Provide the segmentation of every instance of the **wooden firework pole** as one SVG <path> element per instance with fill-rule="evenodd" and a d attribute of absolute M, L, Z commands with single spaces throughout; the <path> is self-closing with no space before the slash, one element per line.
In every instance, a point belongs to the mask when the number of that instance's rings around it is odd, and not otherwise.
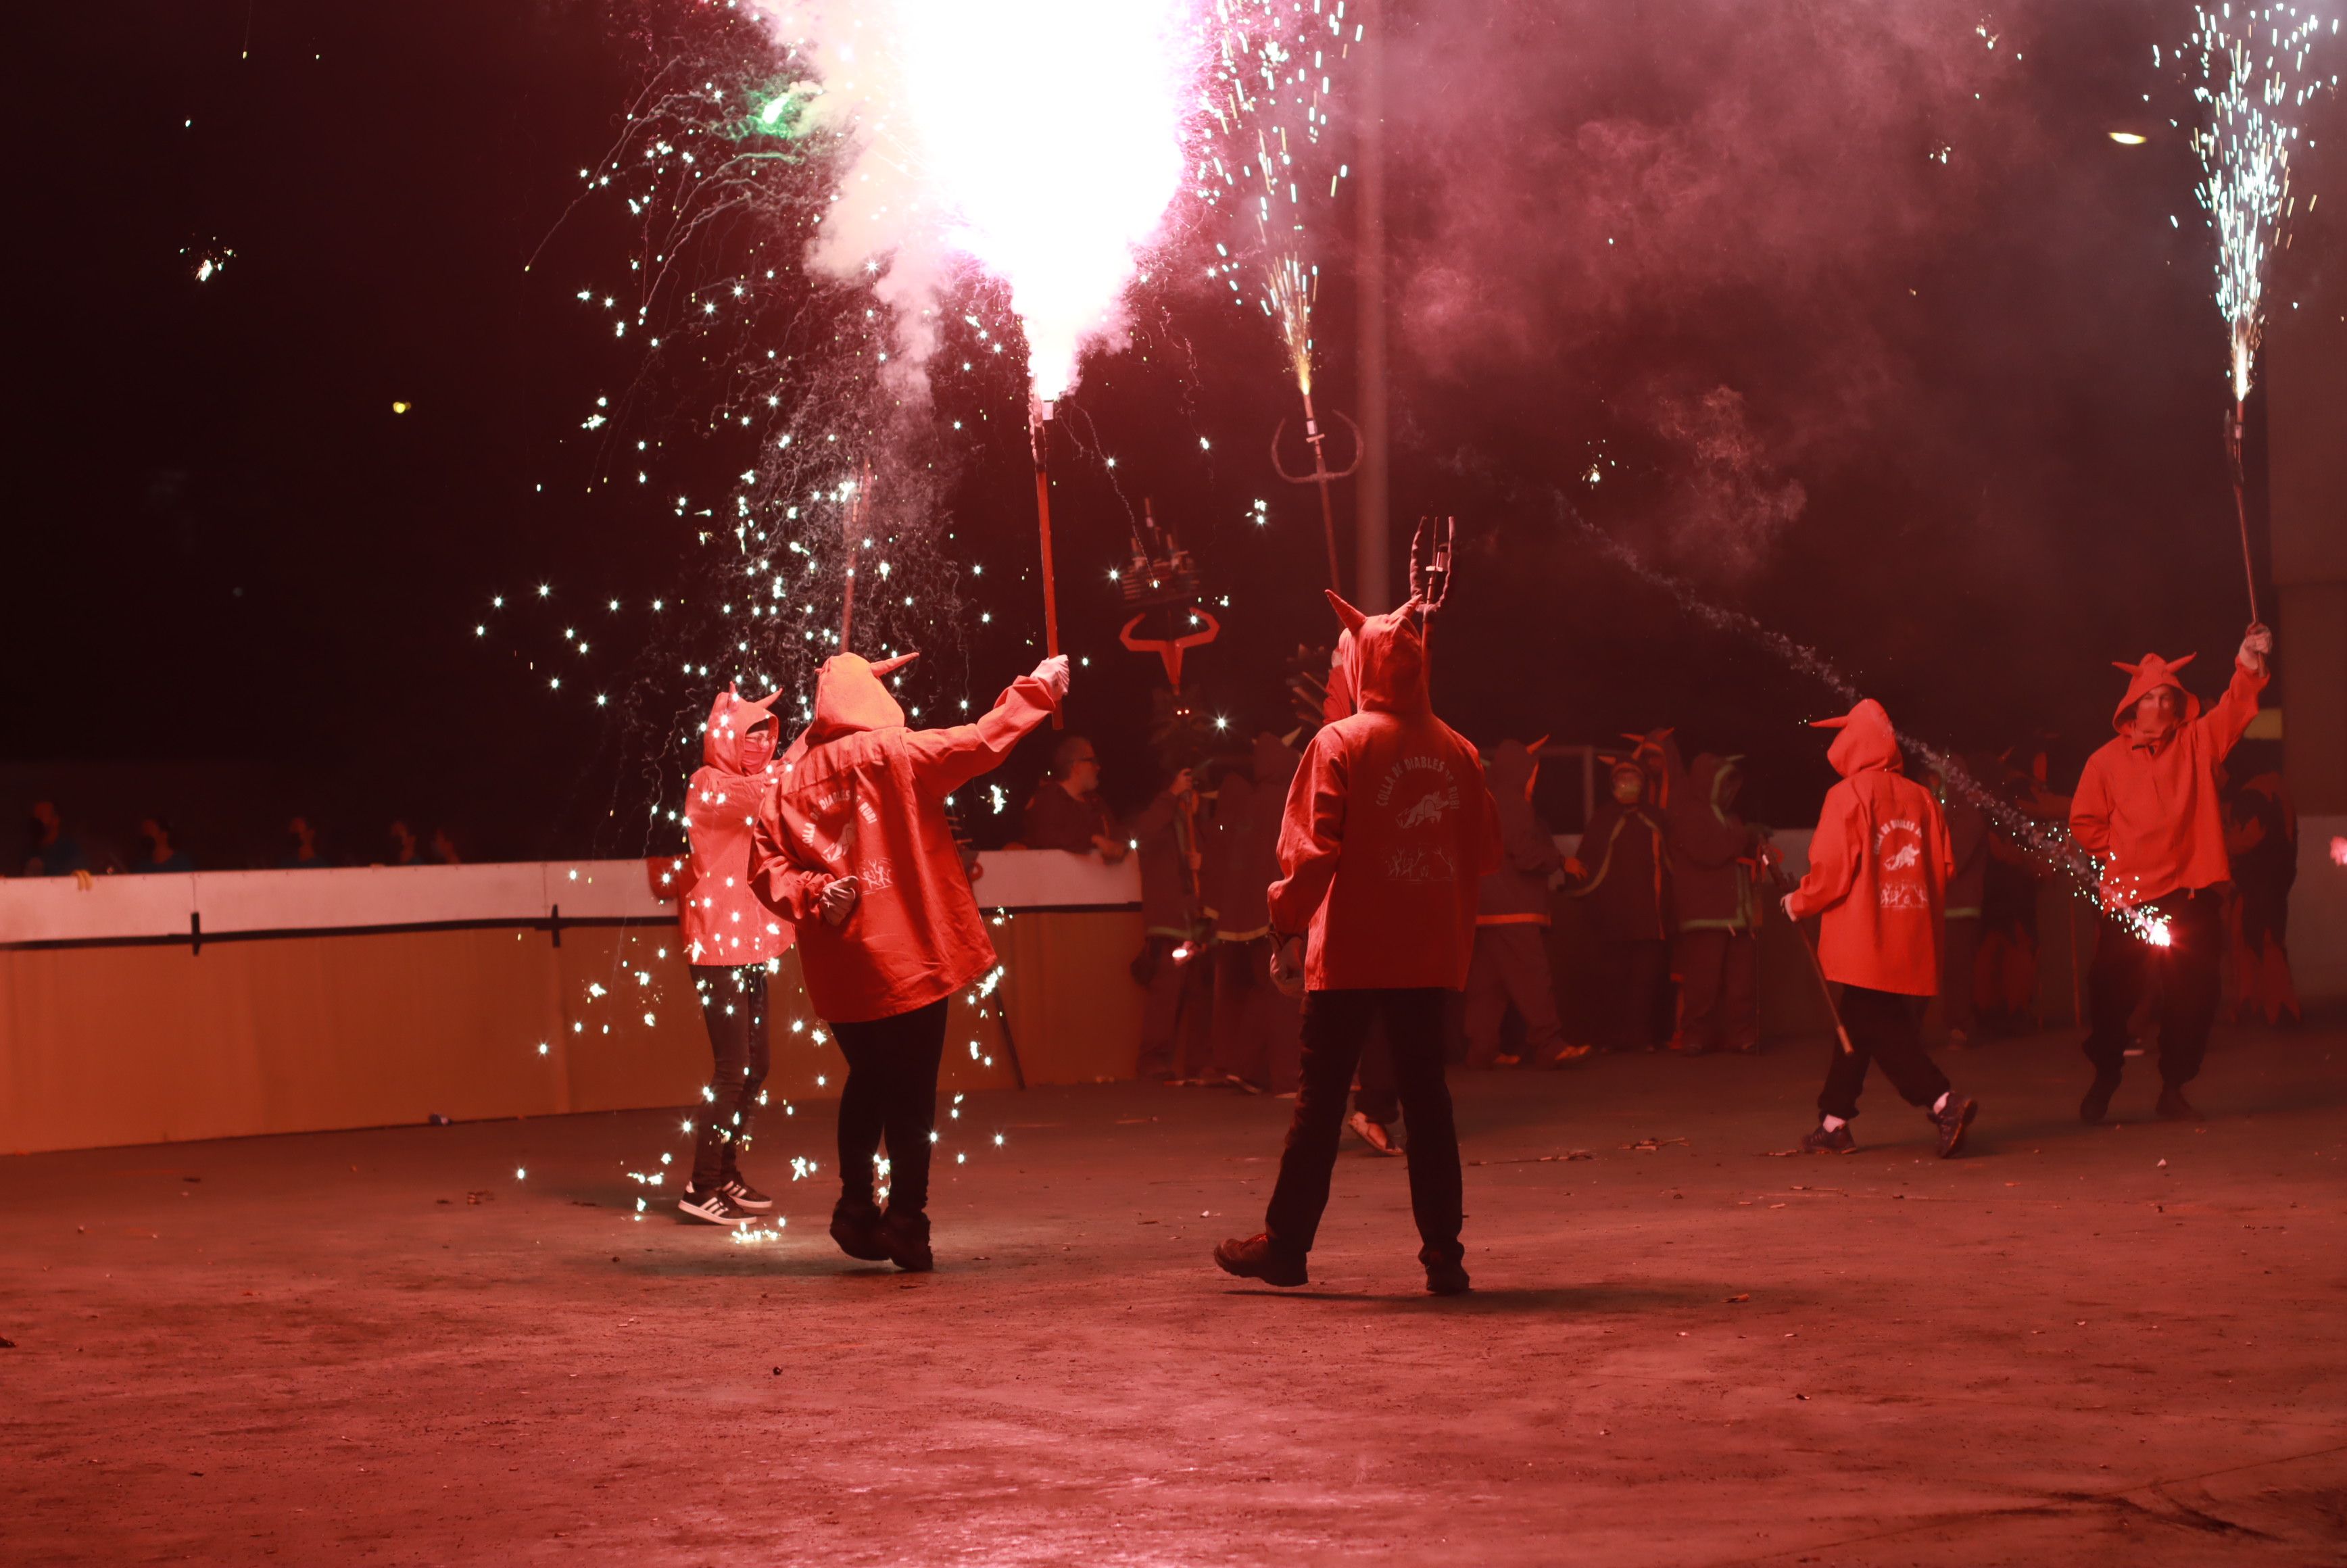
<path fill-rule="evenodd" d="M 2248 593 L 2252 625 L 2263 623 L 2259 603 L 2246 508 L 2244 451 L 2245 402 L 2238 398 L 2226 422 L 2226 438 Z"/>
<path fill-rule="evenodd" d="M 1050 484 L 1048 436 L 1053 407 L 1051 401 L 1033 396 L 1030 400 L 1030 447 L 1034 466 L 1040 536 L 1040 554 L 1046 627 L 1047 657 L 1056 657 L 1061 652 L 1057 618 L 1049 487 Z M 1053 728 L 1064 728 L 1064 717 L 1054 712 Z"/>
<path fill-rule="evenodd" d="M 867 508 L 871 477 L 869 460 L 863 465 L 857 486 L 842 515 L 843 544 L 847 554 L 844 578 L 842 624 L 839 641 L 840 651 L 845 652 L 850 650 L 855 590 L 857 535 Z"/>

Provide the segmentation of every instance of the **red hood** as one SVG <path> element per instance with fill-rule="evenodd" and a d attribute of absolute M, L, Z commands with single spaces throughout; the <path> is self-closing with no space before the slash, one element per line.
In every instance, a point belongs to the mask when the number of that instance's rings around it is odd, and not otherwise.
<path fill-rule="evenodd" d="M 1844 716 L 1812 722 L 1812 727 L 1842 731 L 1829 748 L 1829 761 L 1844 778 L 1874 768 L 1896 773 L 1903 771 L 1895 732 L 1884 708 L 1873 699 L 1862 699 Z"/>
<path fill-rule="evenodd" d="M 1283 794 L 1300 764 L 1300 755 L 1273 734 L 1263 733 L 1254 740 L 1251 762 L 1252 784 L 1257 789 Z"/>
<path fill-rule="evenodd" d="M 1425 644 L 1414 620 L 1415 600 L 1396 611 L 1367 616 L 1331 590 L 1324 590 L 1351 641 L 1344 663 L 1344 678 L 1357 698 L 1359 710 L 1409 715 L 1431 712 Z"/>
<path fill-rule="evenodd" d="M 852 653 L 842 653 L 825 660 L 817 671 L 814 720 L 802 737 L 807 745 L 817 745 L 849 733 L 904 726 L 907 717 L 880 679 L 918 656 L 909 652 L 874 663 Z"/>
<path fill-rule="evenodd" d="M 736 689 L 731 686 L 714 699 L 703 736 L 703 764 L 731 774 L 747 774 L 741 758 L 741 743 L 750 731 L 760 723 L 776 723 L 770 710 L 779 692 L 755 702 L 741 698 Z"/>
<path fill-rule="evenodd" d="M 1504 803 L 1515 799 L 1530 801 L 1538 773 L 1533 751 L 1542 743 L 1535 743 L 1533 748 L 1515 740 L 1504 740 L 1494 749 L 1486 765 L 1487 784 L 1497 800 Z"/>
<path fill-rule="evenodd" d="M 2198 699 L 2183 688 L 2178 673 L 2198 655 L 2192 653 L 2169 662 L 2155 653 L 2147 653 L 2139 664 L 2114 661 L 2114 667 L 2129 673 L 2131 680 L 2126 694 L 2114 713 L 2114 730 L 2122 734 L 2131 732 L 2134 711 L 2140 699 L 2164 686 L 2176 688 L 2182 696 L 2184 723 L 2198 718 L 2202 708 Z"/>
<path fill-rule="evenodd" d="M 1350 630 L 1342 631 L 1333 650 L 1322 712 L 1322 723 L 1331 723 L 1352 714 L 1358 708 L 1351 684 L 1352 639 Z"/>

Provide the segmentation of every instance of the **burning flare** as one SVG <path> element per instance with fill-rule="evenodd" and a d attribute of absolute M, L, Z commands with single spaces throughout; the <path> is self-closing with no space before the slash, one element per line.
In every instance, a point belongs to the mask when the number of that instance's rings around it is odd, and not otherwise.
<path fill-rule="evenodd" d="M 840 274 L 882 272 L 878 292 L 899 309 L 916 364 L 933 347 L 934 298 L 958 258 L 968 258 L 1006 284 L 1028 340 L 1032 393 L 1047 403 L 1067 391 L 1084 347 L 1122 329 L 1124 293 L 1185 179 L 1185 144 L 1202 102 L 1202 54 L 1195 23 L 1184 0 L 756 0 L 823 81 L 811 107 L 817 125 L 849 131 L 856 148 L 813 258 Z"/>

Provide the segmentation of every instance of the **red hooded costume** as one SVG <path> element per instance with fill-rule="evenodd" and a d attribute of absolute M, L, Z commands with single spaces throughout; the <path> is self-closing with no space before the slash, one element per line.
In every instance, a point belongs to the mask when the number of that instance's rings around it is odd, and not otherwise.
<path fill-rule="evenodd" d="M 685 814 L 691 848 L 682 867 L 681 925 L 691 964 L 707 966 L 735 966 L 766 962 L 790 948 L 793 929 L 765 908 L 750 890 L 750 858 L 755 817 L 771 782 L 783 771 L 779 745 L 770 748 L 769 760 L 753 774 L 742 762 L 743 741 L 757 724 L 779 727 L 770 710 L 774 697 L 748 702 L 731 688 L 715 698 L 703 735 L 703 764 L 691 778 Z"/>
<path fill-rule="evenodd" d="M 2230 875 L 2216 771 L 2253 720 L 2267 675 L 2237 661 L 2228 690 L 2214 708 L 2203 715 L 2198 699 L 2183 691 L 2177 675 L 2193 655 L 2170 662 L 2148 653 L 2138 665 L 2117 664 L 2133 678 L 2114 718 L 2115 737 L 2088 758 L 2073 801 L 2069 826 L 2079 845 L 2104 863 L 2104 882 L 2128 902 L 2146 902 L 2179 890 L 2196 890 L 2226 881 Z M 2142 697 L 2163 687 L 2177 688 L 2183 701 L 2184 719 L 2172 732 L 2155 740 L 2137 733 L 2134 708 Z"/>
<path fill-rule="evenodd" d="M 1003 762 L 1019 740 L 1050 717 L 1055 706 L 1047 686 L 1032 676 L 1021 677 L 976 723 L 916 732 L 879 679 L 913 655 L 872 663 L 845 652 L 825 661 L 817 675 L 815 718 L 758 813 L 750 867 L 753 891 L 783 918 L 796 925 L 809 999 L 819 1016 L 834 1023 L 869 1021 L 913 1010 L 948 996 L 987 970 L 996 959 L 942 804 L 948 794 Z M 861 895 L 842 927 L 828 927 L 820 916 L 820 898 L 832 881 L 853 875 Z"/>
<path fill-rule="evenodd" d="M 1534 747 L 1509 739 L 1495 748 L 1487 771 L 1487 783 L 1494 800 L 1502 838 L 1503 865 L 1480 883 L 1477 921 L 1479 925 L 1530 924 L 1546 927 L 1553 922 L 1548 876 L 1564 864 L 1551 832 L 1531 804 L 1538 772 Z"/>
<path fill-rule="evenodd" d="M 1431 712 L 1425 648 L 1410 610 L 1367 617 L 1333 593 L 1327 596 L 1352 639 L 1342 673 L 1361 711 L 1324 726 L 1312 740 L 1287 794 L 1277 849 L 1284 877 L 1268 892 L 1271 924 L 1284 937 L 1309 928 L 1306 968 L 1307 989 L 1463 988 L 1471 958 L 1479 883 L 1501 865 L 1501 831 L 1477 752 Z"/>
<path fill-rule="evenodd" d="M 1953 866 L 1949 837 L 1940 806 L 1930 792 L 1904 776 L 1895 732 L 1881 704 L 1865 698 L 1842 718 L 1816 721 L 1814 727 L 1841 730 L 1829 750 L 1829 760 L 1843 778 L 1828 792 L 1810 845 L 1809 873 L 1788 898 L 1788 911 L 1796 919 L 1822 914 L 1819 957 L 1828 979 L 1869 989 L 1916 996 L 1936 995 L 1939 981 L 1944 886 Z"/>

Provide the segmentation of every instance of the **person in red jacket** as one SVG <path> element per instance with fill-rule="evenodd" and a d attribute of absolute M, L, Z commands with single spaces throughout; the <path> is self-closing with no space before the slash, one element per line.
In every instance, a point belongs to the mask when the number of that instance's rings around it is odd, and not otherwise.
<path fill-rule="evenodd" d="M 2101 1121 L 2120 1081 L 2131 1017 L 2147 989 L 2158 997 L 2161 1091 L 2157 1109 L 2164 1118 L 2198 1120 L 2182 1090 L 2198 1072 L 2220 996 L 2222 886 L 2229 878 L 2218 770 L 2255 716 L 2273 638 L 2263 625 L 2252 625 L 2239 646 L 2228 691 L 2206 714 L 2177 678 L 2192 655 L 2171 662 L 2147 653 L 2139 664 L 2118 664 L 2132 679 L 2112 722 L 2117 735 L 2089 756 L 2070 808 L 2071 835 L 2099 863 L 2104 918 L 2088 975 L 2090 1030 L 2082 1048 L 2096 1070 L 2079 1114 L 2088 1123 Z"/>
<path fill-rule="evenodd" d="M 1816 955 L 1825 979 L 1843 986 L 1838 1007 L 1841 1032 L 1819 1102 L 1821 1122 L 1801 1141 L 1803 1151 L 1850 1153 L 1856 1143 L 1849 1129 L 1870 1062 L 1879 1064 L 1904 1100 L 1927 1111 L 1935 1127 L 1942 1158 L 1955 1154 L 1977 1110 L 1973 1100 L 1957 1097 L 1921 1041 L 1919 1013 L 1939 987 L 1944 886 L 1952 863 L 1944 818 L 1930 792 L 1905 777 L 1894 729 L 1880 702 L 1865 698 L 1842 718 L 1815 721 L 1815 727 L 1840 730 L 1828 759 L 1842 777 L 1827 794 L 1810 846 L 1809 873 L 1782 901 L 1788 917 L 1822 917 Z"/>
<path fill-rule="evenodd" d="M 777 723 L 770 711 L 774 696 L 750 702 L 731 687 L 714 700 L 703 733 L 703 764 L 690 779 L 685 814 L 690 852 L 679 867 L 681 931 L 712 1049 L 714 1067 L 696 1127 L 694 1166 L 678 1205 L 682 1214 L 714 1224 L 734 1225 L 771 1210 L 774 1201 L 743 1179 L 737 1160 L 750 1141 L 753 1117 L 770 1066 L 766 984 L 771 964 L 791 947 L 791 930 L 761 905 L 750 890 L 750 852 L 757 808 L 776 773 Z"/>
<path fill-rule="evenodd" d="M 751 886 L 762 903 L 795 927 L 810 1004 L 831 1027 L 849 1066 L 837 1116 L 842 1189 L 830 1233 L 848 1255 L 922 1272 L 934 1266 L 927 1207 L 935 1103 L 948 999 L 997 962 L 943 804 L 955 789 L 999 764 L 1021 738 L 1056 712 L 1069 681 L 1068 660 L 1054 656 L 1013 685 L 973 724 L 915 731 L 880 678 L 914 658 L 910 653 L 874 663 L 846 652 L 825 661 L 818 671 L 814 720 L 759 809 L 750 859 Z M 891 1186 L 885 1217 L 874 1200 L 875 1166 L 885 1138 Z"/>
<path fill-rule="evenodd" d="M 1672 889 L 1663 817 L 1647 803 L 1654 781 L 1645 767 L 1630 758 L 1613 761 L 1609 780 L 1610 798 L 1592 811 L 1573 856 L 1563 866 L 1568 897 L 1587 902 L 1600 953 L 1592 986 L 1599 1041 L 1610 1050 L 1654 1050 L 1664 1037 L 1668 979 L 1668 935 Z"/>
<path fill-rule="evenodd" d="M 1470 1287 L 1463 1262 L 1460 1167 L 1451 1103 L 1443 1075 L 1445 993 L 1463 987 L 1472 955 L 1478 883 L 1501 863 L 1499 816 L 1475 750 L 1432 713 L 1417 597 L 1394 612 L 1368 617 L 1330 592 L 1330 602 L 1353 636 L 1348 672 L 1361 711 L 1325 726 L 1314 738 L 1288 793 L 1279 845 L 1283 877 L 1268 894 L 1278 983 L 1305 989 L 1302 1084 L 1263 1234 L 1218 1245 L 1214 1261 L 1228 1273 L 1286 1286 L 1307 1283 L 1307 1260 L 1325 1206 L 1351 1079 L 1372 1019 L 1382 1019 L 1409 1129 L 1408 1177 L 1430 1292 L 1453 1295 Z"/>
<path fill-rule="evenodd" d="M 1719 1050 L 1747 1054 L 1758 1050 L 1757 958 L 1760 911 L 1757 887 L 1767 856 L 1763 830 L 1747 823 L 1736 808 L 1744 780 L 1737 757 L 1699 753 L 1690 769 L 1681 764 L 1676 740 L 1665 735 L 1663 743 L 1670 786 L 1664 821 L 1671 862 L 1676 966 L 1681 979 L 1681 1014 L 1676 1048 L 1692 1055 Z"/>
<path fill-rule="evenodd" d="M 1534 749 L 1511 739 L 1501 743 L 1489 761 L 1488 778 L 1499 814 L 1504 859 L 1501 866 L 1482 879 L 1479 892 L 1473 956 L 1467 981 L 1464 1022 L 1470 1067 L 1512 1066 L 1523 1059 L 1553 1067 L 1588 1054 L 1587 1046 L 1567 1046 L 1563 1040 L 1547 949 L 1547 934 L 1552 925 L 1550 878 L 1563 866 L 1553 835 L 1531 803 L 1538 771 Z M 1501 1030 L 1511 1003 L 1524 1022 L 1525 1037 L 1523 1058 L 1501 1054 Z"/>
<path fill-rule="evenodd" d="M 1191 1082 L 1203 1071 L 1211 999 L 1210 965 L 1201 959 L 1204 929 L 1199 879 L 1204 858 L 1200 848 L 1194 771 L 1183 766 L 1124 831 L 1139 863 L 1145 942 L 1130 970 L 1145 993 L 1134 1074 L 1137 1079 Z"/>

